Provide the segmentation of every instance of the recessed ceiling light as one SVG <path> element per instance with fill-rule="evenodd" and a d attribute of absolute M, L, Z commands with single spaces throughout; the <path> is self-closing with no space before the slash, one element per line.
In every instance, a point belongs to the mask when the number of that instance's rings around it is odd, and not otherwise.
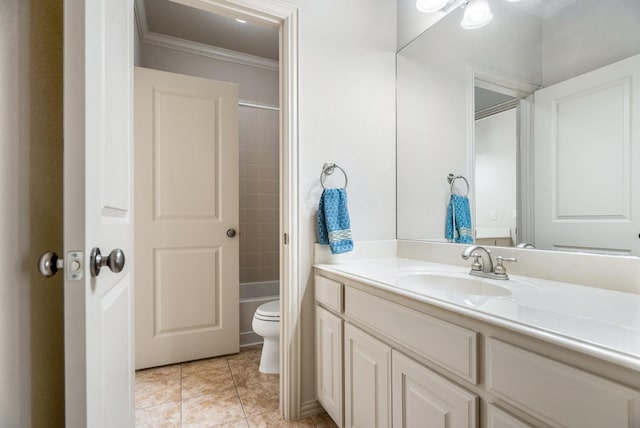
<path fill-rule="evenodd" d="M 247 23 L 247 21 L 239 18 L 236 18 L 236 21 L 240 23 L 245 24 Z"/>

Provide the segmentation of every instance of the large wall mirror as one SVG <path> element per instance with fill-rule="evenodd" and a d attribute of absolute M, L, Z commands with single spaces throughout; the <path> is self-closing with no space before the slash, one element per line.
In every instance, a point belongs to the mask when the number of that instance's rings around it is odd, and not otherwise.
<path fill-rule="evenodd" d="M 467 30 L 459 26 L 465 10 L 456 8 L 399 51 L 397 55 L 397 232 L 398 238 L 447 242 L 445 227 L 450 193 L 466 193 L 466 182 L 457 179 L 452 187 L 446 178 L 451 174 L 464 177 L 469 184 L 468 196 L 474 241 L 480 244 L 512 246 L 529 243 L 540 249 L 640 256 L 640 0 L 489 0 L 494 19 L 482 28 Z"/>

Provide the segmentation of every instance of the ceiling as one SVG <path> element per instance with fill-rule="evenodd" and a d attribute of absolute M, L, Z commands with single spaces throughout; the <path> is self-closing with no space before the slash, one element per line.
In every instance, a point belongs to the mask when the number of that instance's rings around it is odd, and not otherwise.
<path fill-rule="evenodd" d="M 475 93 L 474 97 L 475 103 L 475 112 L 479 112 L 510 100 L 514 99 L 514 97 L 489 90 L 476 86 L 474 89 Z"/>
<path fill-rule="evenodd" d="M 279 43 L 278 29 L 253 22 L 241 23 L 234 18 L 220 15 L 187 6 L 168 0 L 138 0 L 137 13 L 146 15 L 142 18 L 146 25 L 149 32 L 173 37 L 184 40 L 278 61 Z"/>
<path fill-rule="evenodd" d="M 552 15 L 578 0 L 521 0 L 513 2 L 513 5 L 541 18 L 546 18 Z"/>

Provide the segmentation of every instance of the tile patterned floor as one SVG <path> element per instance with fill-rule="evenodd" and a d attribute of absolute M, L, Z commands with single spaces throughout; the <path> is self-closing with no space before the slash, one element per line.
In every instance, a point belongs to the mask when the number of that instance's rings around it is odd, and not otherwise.
<path fill-rule="evenodd" d="M 261 346 L 243 348 L 239 354 L 143 370 L 136 372 L 136 428 L 241 428 L 266 427 L 315 428 L 332 428 L 337 426 L 326 413 L 292 422 L 282 420 L 279 410 L 279 376 L 262 374 L 258 370 Z"/>

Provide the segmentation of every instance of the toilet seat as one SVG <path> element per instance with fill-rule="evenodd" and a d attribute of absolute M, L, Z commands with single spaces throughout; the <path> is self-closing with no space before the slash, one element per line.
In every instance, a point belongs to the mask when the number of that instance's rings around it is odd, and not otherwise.
<path fill-rule="evenodd" d="M 270 302 L 260 305 L 256 310 L 254 317 L 257 319 L 264 321 L 279 322 L 280 320 L 280 300 L 275 300 Z"/>

